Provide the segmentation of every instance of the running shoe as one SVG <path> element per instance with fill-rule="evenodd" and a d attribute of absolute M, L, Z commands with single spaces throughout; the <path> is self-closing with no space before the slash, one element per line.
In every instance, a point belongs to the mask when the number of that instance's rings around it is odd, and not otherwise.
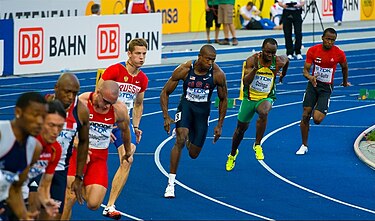
<path fill-rule="evenodd" d="M 174 188 L 175 184 L 168 184 L 168 185 L 165 191 L 164 197 L 167 198 L 175 198 L 175 192 L 174 194 L 175 189 Z"/>
<path fill-rule="evenodd" d="M 259 160 L 263 160 L 264 158 L 264 157 L 261 145 L 257 144 L 259 145 L 254 145 L 253 150 L 254 148 L 256 159 Z"/>
<path fill-rule="evenodd" d="M 235 166 L 235 161 L 237 156 L 239 152 L 239 151 L 237 148 L 235 156 L 233 156 L 230 154 L 229 153 L 227 161 L 226 164 L 226 171 L 231 171 Z"/>
<path fill-rule="evenodd" d="M 297 150 L 296 155 L 303 155 L 308 152 L 308 147 L 302 144 L 298 151 Z"/>
<path fill-rule="evenodd" d="M 297 60 L 303 60 L 303 56 L 301 54 L 297 54 L 296 57 Z"/>
<path fill-rule="evenodd" d="M 115 205 L 111 205 L 113 206 L 105 207 L 105 208 L 102 213 L 103 216 L 108 217 L 113 219 L 118 220 L 121 218 L 121 213 L 115 209 Z"/>

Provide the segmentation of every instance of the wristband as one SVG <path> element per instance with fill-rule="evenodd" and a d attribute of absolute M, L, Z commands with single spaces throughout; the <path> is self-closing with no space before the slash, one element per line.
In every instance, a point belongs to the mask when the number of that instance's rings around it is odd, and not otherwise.
<path fill-rule="evenodd" d="M 76 178 L 82 181 L 83 181 L 83 177 L 84 179 L 83 175 L 75 175 L 75 179 Z"/>

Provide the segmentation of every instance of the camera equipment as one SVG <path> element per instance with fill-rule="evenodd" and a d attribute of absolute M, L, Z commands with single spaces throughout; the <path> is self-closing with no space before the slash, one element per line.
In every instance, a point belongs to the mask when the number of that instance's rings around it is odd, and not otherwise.
<path fill-rule="evenodd" d="M 319 20 L 321 25 L 322 31 L 324 31 L 324 29 L 322 21 L 319 10 L 316 3 L 316 0 L 312 0 L 307 6 L 307 11 L 306 9 L 305 14 L 303 20 L 304 21 L 307 15 L 311 8 L 313 24 L 313 44 L 315 41 L 315 11 L 317 12 Z"/>

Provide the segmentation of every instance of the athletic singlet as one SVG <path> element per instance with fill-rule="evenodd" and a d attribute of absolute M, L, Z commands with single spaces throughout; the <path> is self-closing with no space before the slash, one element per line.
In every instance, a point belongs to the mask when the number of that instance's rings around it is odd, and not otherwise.
<path fill-rule="evenodd" d="M 138 74 L 135 76 L 130 75 L 127 70 L 124 61 L 113 65 L 107 68 L 103 74 L 102 77 L 103 80 L 113 80 L 117 82 L 119 86 L 120 93 L 118 99 L 122 102 L 127 106 L 128 112 L 130 115 L 130 111 L 134 105 L 134 101 L 138 93 L 142 93 L 146 90 L 148 83 L 148 79 L 144 72 L 141 69 Z"/>
<path fill-rule="evenodd" d="M 269 97 L 273 98 L 275 93 L 275 87 L 274 80 L 275 82 L 276 61 L 276 57 L 274 56 L 271 63 L 269 67 L 261 65 L 260 61 L 258 59 L 258 67 L 259 67 L 249 88 L 248 89 L 244 88 L 244 95 L 250 100 L 256 101 Z"/>
<path fill-rule="evenodd" d="M 9 189 L 12 183 L 19 180 L 19 175 L 31 162 L 34 152 L 36 144 L 36 140 L 33 136 L 28 136 L 27 141 L 23 144 L 18 143 L 12 129 L 10 121 L 0 121 L 0 172 L 0 201 L 7 199 L 9 194 Z"/>
<path fill-rule="evenodd" d="M 36 138 L 41 144 L 43 148 L 42 152 L 37 162 L 33 164 L 30 168 L 28 175 L 28 180 L 25 181 L 22 187 L 22 192 L 24 200 L 25 199 L 27 199 L 29 194 L 29 190 L 28 186 L 30 182 L 30 180 L 34 178 L 43 173 L 48 174 L 54 174 L 56 168 L 60 158 L 62 149 L 60 144 L 57 141 L 51 144 L 45 142 L 40 134 Z"/>
<path fill-rule="evenodd" d="M 183 86 L 183 91 L 182 98 L 184 98 L 189 101 L 194 102 L 210 102 L 211 97 L 213 91 L 216 86 L 214 83 L 213 76 L 213 67 L 211 67 L 205 75 L 199 75 L 195 74 L 194 69 L 194 63 L 196 62 L 192 62 L 188 75 L 184 81 Z"/>
<path fill-rule="evenodd" d="M 309 48 L 306 54 L 306 63 L 314 64 L 314 67 L 312 73 L 313 76 L 317 76 L 317 80 L 326 84 L 333 84 L 334 79 L 334 75 L 336 71 L 337 65 L 339 63 L 346 63 L 346 58 L 345 53 L 338 47 L 334 45 L 328 50 L 324 49 L 322 44 L 318 44 Z"/>
<path fill-rule="evenodd" d="M 60 144 L 62 148 L 62 152 L 61 157 L 58 164 L 56 168 L 56 171 L 60 171 L 65 170 L 66 166 L 67 168 L 69 164 L 69 159 L 72 153 L 73 143 L 74 138 L 77 132 L 81 126 L 78 116 L 77 103 L 78 105 L 78 97 L 76 97 L 74 102 L 72 103 L 67 112 L 67 115 L 65 123 L 63 128 L 60 134 L 57 138 L 57 140 Z"/>
<path fill-rule="evenodd" d="M 103 114 L 97 113 L 94 109 L 92 102 L 92 97 L 93 93 L 90 93 L 89 98 L 87 105 L 88 108 L 90 113 L 89 118 L 90 123 L 89 138 L 89 148 L 96 149 L 107 149 L 110 143 L 110 138 L 114 123 L 115 123 L 115 117 L 114 110 L 113 106 L 111 106 L 108 112 L 109 113 Z"/>

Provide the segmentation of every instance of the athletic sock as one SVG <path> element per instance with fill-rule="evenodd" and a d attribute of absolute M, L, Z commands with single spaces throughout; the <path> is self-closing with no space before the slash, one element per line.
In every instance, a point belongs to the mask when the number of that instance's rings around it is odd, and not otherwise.
<path fill-rule="evenodd" d="M 170 173 L 169 175 L 168 184 L 173 185 L 175 181 L 176 175 L 177 174 L 174 174 Z"/>

